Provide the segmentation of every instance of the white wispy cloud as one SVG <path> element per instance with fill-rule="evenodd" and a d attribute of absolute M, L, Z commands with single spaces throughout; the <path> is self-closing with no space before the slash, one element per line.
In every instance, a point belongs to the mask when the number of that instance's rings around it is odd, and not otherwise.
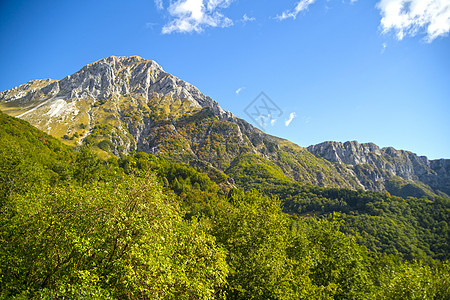
<path fill-rule="evenodd" d="M 163 0 L 154 0 L 155 6 L 158 8 L 156 9 L 162 10 L 164 8 L 163 5 Z"/>
<path fill-rule="evenodd" d="M 270 123 L 272 127 L 275 126 L 277 119 L 271 119 Z"/>
<path fill-rule="evenodd" d="M 296 113 L 294 112 L 292 112 L 291 114 L 290 112 L 289 119 L 285 121 L 285 125 L 287 128 L 296 116 Z"/>
<path fill-rule="evenodd" d="M 382 0 L 377 3 L 377 7 L 380 11 L 382 17 L 380 25 L 383 33 L 394 31 L 398 40 L 402 40 L 406 36 L 414 36 L 422 30 L 426 30 L 426 41 L 431 42 L 437 37 L 447 35 L 450 31 L 450 1 L 446 0 Z"/>
<path fill-rule="evenodd" d="M 242 87 L 238 88 L 235 92 L 238 96 L 239 95 L 241 91 L 242 92 L 245 88 L 246 87 Z"/>
<path fill-rule="evenodd" d="M 385 43 L 382 44 L 381 54 L 383 54 L 385 51 L 387 47 L 387 44 Z"/>
<path fill-rule="evenodd" d="M 233 21 L 221 13 L 220 10 L 228 7 L 235 0 L 180 0 L 172 2 L 167 9 L 172 20 L 162 28 L 162 34 L 169 34 L 175 32 L 185 33 L 196 32 L 198 33 L 203 31 L 207 27 L 228 27 L 233 25 Z"/>
<path fill-rule="evenodd" d="M 156 23 L 148 22 L 146 23 L 145 24 L 145 28 L 148 29 L 153 29 L 154 27 L 155 26 L 159 24 Z"/>
<path fill-rule="evenodd" d="M 302 118 L 304 123 L 307 124 L 309 124 L 311 122 L 312 118 L 312 117 L 307 116 L 303 116 Z"/>
<path fill-rule="evenodd" d="M 277 15 L 276 18 L 277 19 L 281 21 L 282 20 L 284 20 L 290 18 L 296 19 L 297 15 L 302 11 L 306 10 L 309 6 L 315 2 L 317 0 L 301 0 L 295 5 L 297 6 L 293 9 L 295 10 L 288 10 L 284 11 L 281 15 Z"/>
<path fill-rule="evenodd" d="M 241 22 L 245 23 L 250 22 L 256 21 L 256 18 L 252 17 L 248 17 L 247 14 L 244 14 L 241 20 Z"/>

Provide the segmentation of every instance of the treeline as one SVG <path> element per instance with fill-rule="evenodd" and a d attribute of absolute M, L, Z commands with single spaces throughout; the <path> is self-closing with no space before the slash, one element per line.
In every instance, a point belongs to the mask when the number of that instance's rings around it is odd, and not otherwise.
<path fill-rule="evenodd" d="M 23 122 L 0 114 L 0 173 L 0 299 L 450 299 L 450 264 L 446 260 L 406 261 L 395 255 L 375 252 L 360 244 L 355 236 L 342 230 L 346 225 L 336 213 L 320 218 L 291 215 L 282 211 L 282 202 L 276 197 L 270 197 L 257 191 L 246 191 L 217 185 L 204 173 L 182 164 L 173 163 L 142 153 L 107 161 L 100 160 L 84 146 L 74 153 L 57 141 Z"/>

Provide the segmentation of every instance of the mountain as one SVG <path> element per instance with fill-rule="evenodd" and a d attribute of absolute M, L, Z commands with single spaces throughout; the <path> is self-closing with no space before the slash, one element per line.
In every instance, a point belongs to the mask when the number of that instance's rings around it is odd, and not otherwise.
<path fill-rule="evenodd" d="M 417 195 L 430 196 L 434 193 L 443 195 L 443 193 L 450 194 L 450 160 L 441 159 L 439 160 L 429 160 L 424 156 L 418 156 L 412 152 L 401 150 L 397 150 L 391 147 L 381 148 L 372 143 L 365 143 L 361 144 L 355 141 L 342 143 L 336 142 L 325 142 L 307 147 L 312 154 L 325 159 L 335 164 L 343 166 L 353 173 L 367 189 L 380 191 L 387 190 L 401 196 L 407 196 L 413 194 Z"/>
<path fill-rule="evenodd" d="M 166 117 L 173 117 L 207 107 L 211 108 L 214 113 L 223 118 L 232 115 L 220 108 L 216 102 L 200 93 L 195 87 L 165 72 L 157 63 L 134 56 L 132 57 L 109 57 L 88 65 L 74 74 L 70 75 L 59 81 L 50 79 L 42 80 L 34 80 L 11 90 L 0 93 L 0 101 L 5 112 L 28 121 L 37 127 L 57 137 L 62 137 L 67 134 L 79 134 L 73 138 L 77 141 L 82 141 L 96 125 L 114 124 L 122 131 L 128 131 L 124 127 L 138 125 L 134 117 L 140 117 L 140 121 L 144 123 L 149 121 L 150 114 L 166 115 Z M 128 143 L 140 141 L 141 128 L 137 126 L 134 130 L 135 141 L 130 137 L 122 137 L 126 145 L 123 151 L 127 152 L 138 147 Z M 108 120 L 100 120 L 103 116 Z"/>
<path fill-rule="evenodd" d="M 217 102 L 201 93 L 196 87 L 164 71 L 156 62 L 136 56 L 128 57 L 112 56 L 85 66 L 79 71 L 60 80 L 34 80 L 12 89 L 0 93 L 0 109 L 7 114 L 23 119 L 45 132 L 60 139 L 67 145 L 76 146 L 83 144 L 91 145 L 102 157 L 107 158 L 113 154 L 118 156 L 135 151 L 158 155 L 170 160 L 187 162 L 211 173 L 224 172 L 239 182 L 254 180 L 271 183 L 298 181 L 321 186 L 386 191 L 399 195 L 430 196 L 449 192 L 448 182 L 449 166 L 448 160 L 434 162 L 408 154 L 401 154 L 401 158 L 389 153 L 398 153 L 394 150 L 381 150 L 375 145 L 354 146 L 355 151 L 336 145 L 330 148 L 326 144 L 302 148 L 288 141 L 265 134 L 245 121 L 222 109 Z"/>

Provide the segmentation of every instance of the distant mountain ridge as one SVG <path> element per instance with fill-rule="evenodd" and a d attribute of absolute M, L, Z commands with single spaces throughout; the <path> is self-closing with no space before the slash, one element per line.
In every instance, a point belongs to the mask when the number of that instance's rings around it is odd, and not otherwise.
<path fill-rule="evenodd" d="M 315 185 L 394 192 L 403 196 L 432 196 L 449 192 L 449 160 L 431 161 L 404 151 L 381 149 L 373 144 L 360 144 L 352 142 L 342 144 L 326 142 L 306 149 L 285 140 L 265 134 L 245 121 L 222 109 L 217 102 L 201 93 L 196 87 L 164 71 L 156 62 L 136 56 L 126 57 L 112 56 L 85 66 L 79 71 L 60 80 L 49 79 L 32 81 L 7 91 L 0 92 L 0 109 L 7 114 L 24 119 L 43 131 L 60 139 L 68 145 L 75 146 L 85 143 L 90 145 L 106 158 L 112 153 L 118 156 L 138 151 L 165 156 L 169 159 L 183 161 L 202 168 L 213 169 L 233 176 L 234 170 L 246 170 L 259 178 L 248 178 L 248 180 L 309 182 Z M 249 168 L 258 168 L 258 174 L 253 174 Z"/>
<path fill-rule="evenodd" d="M 408 181 L 418 181 L 430 186 L 434 190 L 439 190 L 450 195 L 450 160 L 446 159 L 433 160 L 429 160 L 424 156 L 419 156 L 411 152 L 402 150 L 397 150 L 391 147 L 381 148 L 372 143 L 363 143 L 361 144 L 356 141 L 351 141 L 343 143 L 328 141 L 316 145 L 312 145 L 306 148 L 316 156 L 321 157 L 335 164 L 345 165 L 354 172 L 362 184 L 376 190 L 382 190 L 386 189 L 386 185 L 393 184 L 388 181 L 396 176 Z"/>

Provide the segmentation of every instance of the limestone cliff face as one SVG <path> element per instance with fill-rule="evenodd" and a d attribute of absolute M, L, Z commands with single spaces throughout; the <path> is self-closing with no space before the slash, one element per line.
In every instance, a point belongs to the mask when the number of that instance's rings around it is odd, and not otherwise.
<path fill-rule="evenodd" d="M 450 191 L 450 160 L 443 160 L 430 161 L 424 156 L 418 156 L 412 152 L 401 150 L 397 150 L 391 147 L 381 148 L 372 143 L 365 143 L 361 144 L 355 141 L 342 143 L 336 142 L 325 142 L 307 147 L 312 154 L 324 158 L 333 163 L 345 166 L 353 171 L 355 175 L 364 186 L 369 189 L 382 190 L 386 190 L 386 184 L 391 178 L 396 176 L 408 181 L 420 182 L 430 186 L 435 192 L 440 191 L 448 194 Z"/>
<path fill-rule="evenodd" d="M 422 175 L 420 179 L 426 184 L 436 189 L 440 189 L 447 194 L 450 195 L 450 159 L 440 159 L 438 160 L 431 160 L 430 165 L 431 169 L 436 173 L 436 175 L 432 174 L 426 174 Z"/>

